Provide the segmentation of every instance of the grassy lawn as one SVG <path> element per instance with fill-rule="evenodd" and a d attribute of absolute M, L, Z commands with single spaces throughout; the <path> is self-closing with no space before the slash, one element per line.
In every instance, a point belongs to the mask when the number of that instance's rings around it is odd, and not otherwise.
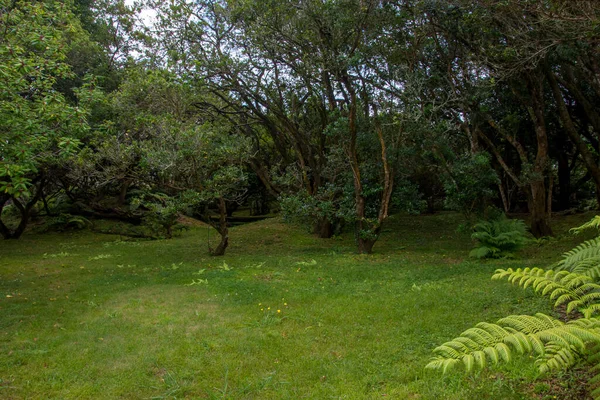
<path fill-rule="evenodd" d="M 351 233 L 325 241 L 273 219 L 232 228 L 229 254 L 222 258 L 208 257 L 206 247 L 207 228 L 193 227 L 174 240 L 126 241 L 114 236 L 84 232 L 25 236 L 21 241 L 0 241 L 0 399 L 40 398 L 73 399 L 90 398 L 172 399 L 177 398 L 237 399 L 473 399 L 521 399 L 544 398 L 547 385 L 531 383 L 537 370 L 525 362 L 468 377 L 458 374 L 442 377 L 424 370 L 433 348 L 482 320 L 493 321 L 505 315 L 551 311 L 547 301 L 505 283 L 489 280 L 496 267 L 546 266 L 584 238 L 571 238 L 565 231 L 591 218 L 591 214 L 560 218 L 554 224 L 559 239 L 539 246 L 532 245 L 515 260 L 476 262 L 466 258 L 472 245 L 468 235 L 454 232 L 461 219 L 458 215 L 444 213 L 433 216 L 393 216 L 373 255 L 356 255 Z"/>

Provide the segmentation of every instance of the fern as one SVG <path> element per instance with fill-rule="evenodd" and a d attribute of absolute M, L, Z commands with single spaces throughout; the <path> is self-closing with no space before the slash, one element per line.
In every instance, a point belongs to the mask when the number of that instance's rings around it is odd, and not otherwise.
<path fill-rule="evenodd" d="M 576 365 L 581 358 L 582 354 L 575 348 L 571 347 L 567 348 L 555 343 L 549 342 L 545 347 L 545 353 L 537 358 L 535 364 L 541 373 L 545 374 L 553 370 L 557 370 L 570 368 Z"/>
<path fill-rule="evenodd" d="M 581 272 L 584 270 L 597 267 L 600 265 L 600 237 L 590 240 L 584 242 L 568 252 L 564 253 L 563 260 L 557 263 L 554 269 L 559 270 L 566 270 L 574 272 Z"/>
<path fill-rule="evenodd" d="M 54 230 L 57 231 L 63 231 L 69 229 L 74 229 L 79 230 L 89 228 L 93 225 L 89 220 L 82 216 L 78 215 L 73 215 L 66 213 L 62 213 L 58 215 L 47 219 L 45 226 L 41 229 L 44 231 Z"/>
<path fill-rule="evenodd" d="M 510 268 L 506 270 L 498 269 L 491 279 L 498 279 L 507 278 L 509 282 L 515 283 L 524 288 L 531 286 L 535 292 L 541 295 L 546 296 L 555 301 L 554 307 L 566 304 L 566 312 L 570 313 L 576 310 L 580 312 L 587 318 L 600 311 L 600 285 L 593 282 L 593 280 L 590 276 L 564 271 L 556 272 L 552 270 L 544 270 L 540 268 L 527 268 L 514 270 Z"/>
<path fill-rule="evenodd" d="M 563 259 L 552 269 L 533 268 L 497 269 L 492 279 L 505 279 L 524 288 L 531 287 L 536 293 L 554 300 L 554 307 L 566 305 L 567 314 L 578 310 L 585 316 L 566 323 L 544 314 L 511 316 L 499 320 L 496 324 L 480 323 L 464 332 L 458 337 L 434 349 L 434 356 L 425 368 L 444 371 L 462 367 L 468 372 L 502 362 L 510 362 L 514 354 L 532 354 L 536 356 L 535 363 L 541 374 L 570 368 L 583 361 L 591 365 L 595 376 L 588 381 L 593 386 L 592 393 L 593 399 L 600 400 L 600 317 L 597 316 L 600 310 L 600 237 L 583 243 L 563 255 Z M 510 241 L 509 236 L 497 235 L 484 246 L 484 241 L 493 236 L 493 228 L 489 225 L 480 225 L 478 237 L 483 245 L 473 251 L 482 254 L 497 254 L 500 242 Z M 600 228 L 600 217 L 595 217 L 592 221 L 573 230 L 577 232 L 590 228 Z"/>
<path fill-rule="evenodd" d="M 504 218 L 496 220 L 480 222 L 474 226 L 474 231 L 471 237 L 479 242 L 477 247 L 471 251 L 470 256 L 477 258 L 498 258 L 510 256 L 514 252 L 522 248 L 527 243 L 526 232 L 526 227 L 523 221 L 519 220 L 511 220 Z"/>
<path fill-rule="evenodd" d="M 570 233 L 578 234 L 584 231 L 589 229 L 593 229 L 600 230 L 600 216 L 594 216 L 591 220 L 584 224 L 578 227 L 570 229 Z"/>
<path fill-rule="evenodd" d="M 477 324 L 475 328 L 468 329 L 458 337 L 434 349 L 435 356 L 425 368 L 441 370 L 445 373 L 450 369 L 462 365 L 467 372 L 485 368 L 488 362 L 496 364 L 502 361 L 510 362 L 515 354 L 534 354 L 538 356 L 537 361 L 541 372 L 566 368 L 572 366 L 585 351 L 588 344 L 600 342 L 600 332 L 582 325 L 576 321 L 565 323 L 544 314 L 539 313 L 534 316 L 520 315 L 510 316 L 499 320 L 497 324 L 483 323 Z"/>

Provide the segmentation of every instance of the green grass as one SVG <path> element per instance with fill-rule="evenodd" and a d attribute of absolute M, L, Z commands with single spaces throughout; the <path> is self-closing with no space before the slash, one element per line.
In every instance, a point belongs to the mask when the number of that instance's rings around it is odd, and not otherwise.
<path fill-rule="evenodd" d="M 444 213 L 434 216 L 393 216 L 373 255 L 356 255 L 351 233 L 324 241 L 274 219 L 232 228 L 229 253 L 221 259 L 207 256 L 206 228 L 196 227 L 169 241 L 122 241 L 119 237 L 85 232 L 23 236 L 22 241 L 0 241 L 0 398 L 80 399 L 89 398 L 324 399 L 522 399 L 535 398 L 532 381 L 536 369 L 525 362 L 468 377 L 458 374 L 441 377 L 424 369 L 433 348 L 482 320 L 494 321 L 504 315 L 550 311 L 548 303 L 526 291 L 489 279 L 497 267 L 547 266 L 581 239 L 565 235 L 566 230 L 589 219 L 591 215 L 569 217 L 555 222 L 560 238 L 540 246 L 530 246 L 514 261 L 475 262 L 466 258 L 472 245 L 468 235 L 454 232 L 461 219 L 457 215 Z"/>

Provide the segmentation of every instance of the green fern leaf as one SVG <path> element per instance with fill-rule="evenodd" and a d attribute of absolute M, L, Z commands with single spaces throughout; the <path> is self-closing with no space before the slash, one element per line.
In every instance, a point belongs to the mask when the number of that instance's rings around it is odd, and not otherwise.
<path fill-rule="evenodd" d="M 576 269 L 580 269 L 585 267 L 585 262 L 589 263 L 593 259 L 600 259 L 600 237 L 586 241 L 576 247 L 572 250 L 564 253 L 563 260 L 557 263 L 554 269 L 557 270 L 567 270 L 572 272 Z"/>
<path fill-rule="evenodd" d="M 488 361 L 492 364 L 511 361 L 513 353 L 522 354 L 537 354 L 540 371 L 545 372 L 550 370 L 567 368 L 579 359 L 590 343 L 600 343 L 600 322 L 596 319 L 586 319 L 565 323 L 544 314 L 539 313 L 534 316 L 520 315 L 514 315 L 499 320 L 497 324 L 479 323 L 476 327 L 467 330 L 457 338 L 434 349 L 434 359 L 428 364 L 428 368 L 446 370 L 462 365 L 467 372 L 486 367 Z M 457 362 L 447 363 L 443 361 L 452 359 Z"/>
<path fill-rule="evenodd" d="M 591 317 L 594 312 L 600 311 L 600 308 L 593 304 L 600 302 L 600 284 L 594 283 L 591 277 L 577 273 L 572 273 L 568 271 L 562 271 L 556 272 L 552 270 L 544 270 L 540 268 L 527 268 L 523 269 L 519 268 L 515 270 L 511 268 L 506 270 L 498 269 L 491 279 L 506 279 L 510 282 L 517 284 L 525 288 L 531 286 L 535 292 L 543 296 L 546 296 L 555 301 L 554 306 L 557 307 L 566 303 L 568 313 L 578 310 L 584 313 L 585 317 Z"/>
<path fill-rule="evenodd" d="M 585 230 L 590 229 L 595 229 L 600 230 L 600 216 L 594 216 L 594 218 L 586 223 L 578 227 L 570 229 L 570 233 L 578 234 Z"/>

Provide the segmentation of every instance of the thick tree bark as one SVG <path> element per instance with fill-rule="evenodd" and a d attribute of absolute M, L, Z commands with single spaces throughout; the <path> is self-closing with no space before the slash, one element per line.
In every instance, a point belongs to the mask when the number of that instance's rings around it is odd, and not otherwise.
<path fill-rule="evenodd" d="M 549 147 L 544 114 L 544 103 L 542 79 L 537 73 L 533 72 L 525 77 L 529 94 L 529 98 L 523 98 L 517 94 L 516 89 L 514 92 L 526 108 L 534 125 L 537 148 L 536 155 L 533 165 L 533 172 L 541 177 L 533 181 L 525 182 L 521 180 L 515 171 L 506 162 L 492 141 L 482 132 L 478 129 L 477 133 L 487 146 L 501 166 L 518 187 L 526 193 L 528 198 L 528 208 L 531 215 L 531 232 L 535 237 L 549 236 L 553 235 L 549 222 L 550 221 L 549 208 L 547 204 L 548 199 L 544 182 L 549 154 Z M 506 132 L 489 117 L 485 119 L 495 130 L 515 148 L 523 164 L 530 163 L 525 148 L 517 139 Z"/>
<path fill-rule="evenodd" d="M 549 214 L 547 211 L 547 202 L 545 185 L 543 180 L 531 182 L 529 186 L 528 201 L 528 207 L 531 214 L 531 233 L 537 238 L 554 235 L 550 227 Z"/>
<path fill-rule="evenodd" d="M 371 254 L 375 243 L 376 243 L 376 239 L 361 239 L 363 240 L 359 240 L 358 249 L 359 253 L 362 254 Z"/>
<path fill-rule="evenodd" d="M 348 149 L 348 156 L 353 174 L 353 178 L 355 193 L 355 200 L 356 222 L 355 230 L 359 253 L 371 253 L 374 245 L 378 239 L 382 225 L 388 217 L 390 203 L 394 180 L 393 173 L 387 158 L 387 149 L 385 140 L 382 129 L 377 119 L 377 110 L 374 108 L 374 121 L 375 129 L 379 143 L 381 147 L 381 159 L 383 170 L 383 174 L 382 191 L 377 218 L 376 222 L 369 222 L 366 217 L 366 199 L 364 196 L 357 147 L 357 100 L 356 93 L 346 73 L 342 78 L 342 81 L 349 94 L 349 119 L 350 141 Z"/>
<path fill-rule="evenodd" d="M 510 206 L 507 195 L 502 182 L 499 182 L 498 185 L 499 193 L 500 193 L 503 206 L 504 210 L 505 213 L 509 213 L 510 209 Z"/>
<path fill-rule="evenodd" d="M 529 183 L 530 199 L 529 210 L 531 214 L 531 229 L 532 233 L 535 237 L 554 236 L 550 225 L 550 209 L 547 204 L 546 188 L 544 182 L 544 177 L 546 173 L 549 156 L 549 146 L 545 118 L 544 114 L 545 110 L 543 83 L 543 77 L 535 73 L 530 73 L 527 77 L 527 84 L 530 94 L 531 99 L 527 106 L 528 111 L 534 124 L 537 144 L 537 150 L 533 171 L 541 177 Z"/>
<path fill-rule="evenodd" d="M 119 195 L 117 202 L 117 205 L 120 207 L 124 205 L 125 203 L 126 198 L 128 190 L 132 182 L 129 178 L 122 183 Z"/>

